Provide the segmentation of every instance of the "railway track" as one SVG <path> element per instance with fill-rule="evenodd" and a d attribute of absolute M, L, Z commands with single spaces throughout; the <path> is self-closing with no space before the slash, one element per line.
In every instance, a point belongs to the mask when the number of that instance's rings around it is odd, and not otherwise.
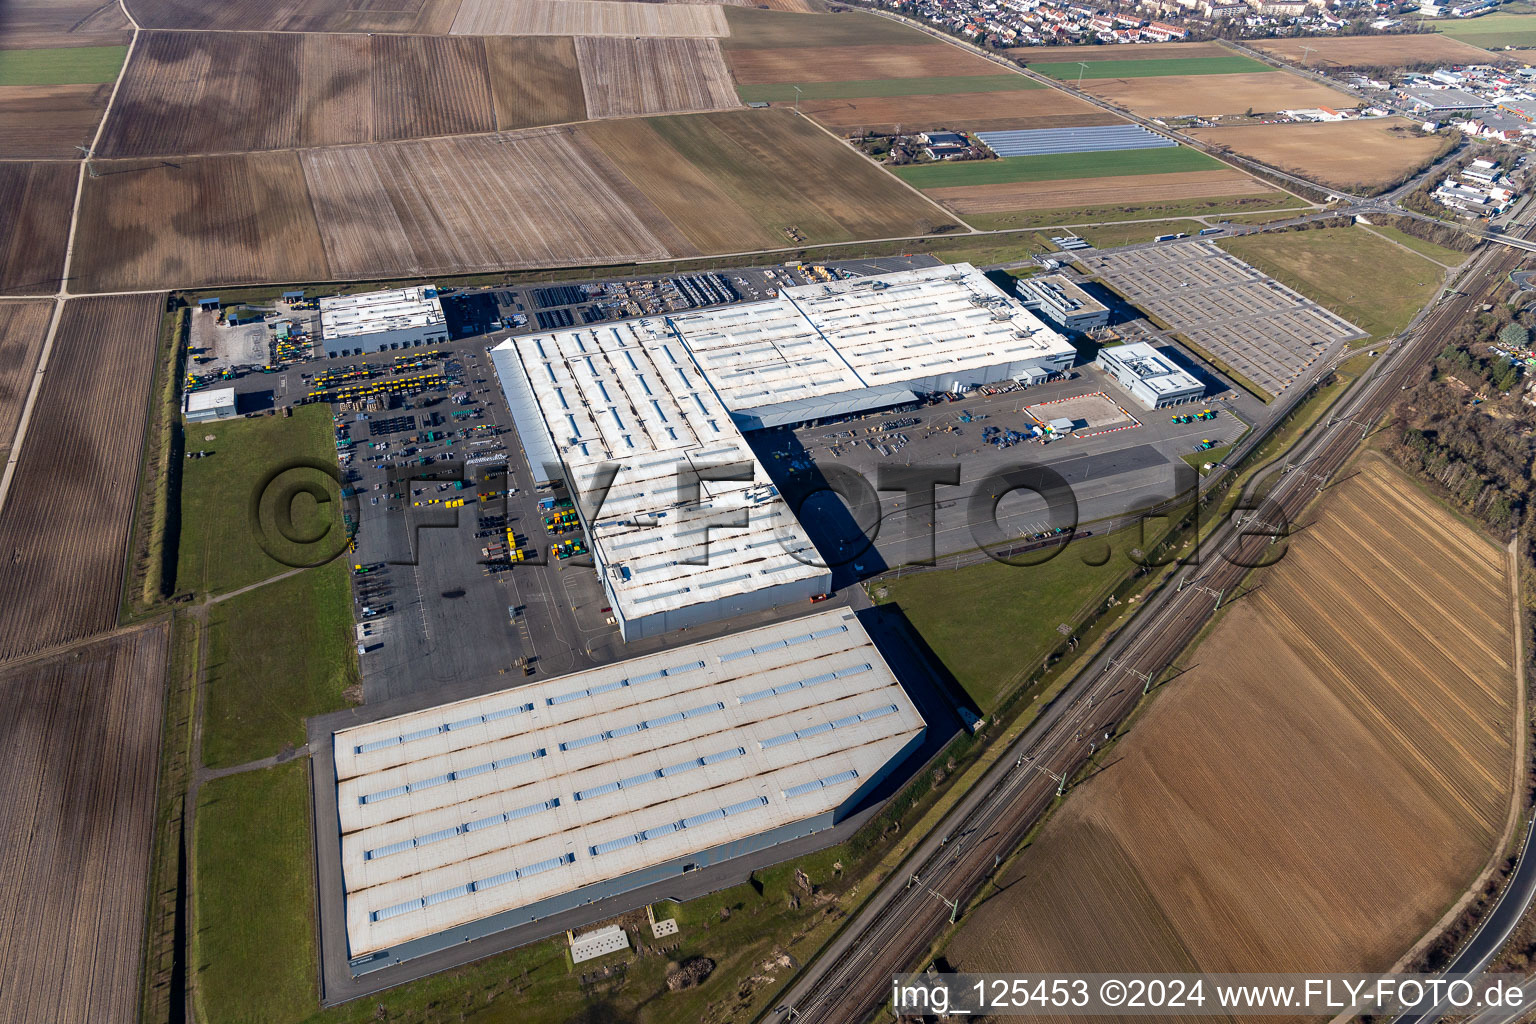
<path fill-rule="evenodd" d="M 1165 586 L 1018 740 L 909 858 L 901 874 L 887 880 L 816 962 L 799 977 L 763 1019 L 823 1024 L 865 1021 L 887 1000 L 892 975 L 916 968 L 951 920 L 954 905 L 965 906 L 1053 803 L 1062 780 L 1071 778 L 1137 704 L 1150 680 L 1155 680 L 1190 643 L 1275 539 L 1270 535 L 1242 530 L 1228 521 L 1208 541 L 1203 564 L 1180 571 L 1177 586 Z M 1471 293 L 1452 292 L 1420 314 L 1403 337 L 1346 396 L 1339 410 L 1299 445 L 1290 467 L 1278 479 L 1253 519 L 1294 521 L 1348 459 L 1389 409 L 1412 374 L 1437 350 L 1446 331 L 1482 304 L 1525 257 L 1521 250 L 1488 246 L 1474 256 L 1462 279 L 1477 282 Z M 1533 228 L 1523 227 L 1510 232 L 1528 240 Z"/>

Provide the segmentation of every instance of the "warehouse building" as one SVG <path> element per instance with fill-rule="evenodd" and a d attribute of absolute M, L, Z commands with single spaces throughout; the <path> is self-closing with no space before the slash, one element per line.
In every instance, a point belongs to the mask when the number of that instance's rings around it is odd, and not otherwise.
<path fill-rule="evenodd" d="M 319 300 L 323 346 L 327 357 L 359 355 L 448 341 L 449 334 L 441 302 L 432 286 L 408 288 L 323 298 Z"/>
<path fill-rule="evenodd" d="M 564 481 L 576 498 L 576 509 L 611 608 L 626 642 L 810 599 L 831 591 L 831 574 L 721 402 L 680 341 L 658 319 L 631 321 L 508 339 L 490 353 L 535 478 Z"/>
<path fill-rule="evenodd" d="M 1057 274 L 1019 280 L 1015 288 L 1025 307 L 1060 330 L 1085 334 L 1106 326 L 1109 319 L 1109 308 L 1065 276 Z"/>
<path fill-rule="evenodd" d="M 1206 389 L 1201 381 L 1178 366 L 1148 343 L 1137 342 L 1101 349 L 1096 364 L 1108 374 L 1146 408 L 1152 409 L 1201 400 Z"/>
<path fill-rule="evenodd" d="M 963 263 L 784 289 L 777 299 L 695 312 L 665 320 L 663 328 L 679 337 L 742 430 L 801 424 L 916 402 L 920 394 L 955 391 L 971 385 L 1014 380 L 1039 381 L 1069 369 L 1077 353 L 1070 342 L 970 265 Z"/>
<path fill-rule="evenodd" d="M 852 612 L 836 610 L 338 731 L 333 744 L 348 956 L 358 975 L 831 828 L 855 809 L 924 739 L 925 723 Z"/>
<path fill-rule="evenodd" d="M 232 387 L 194 391 L 185 394 L 183 400 L 183 414 L 188 423 L 206 422 L 236 417 L 237 413 L 236 390 Z"/>

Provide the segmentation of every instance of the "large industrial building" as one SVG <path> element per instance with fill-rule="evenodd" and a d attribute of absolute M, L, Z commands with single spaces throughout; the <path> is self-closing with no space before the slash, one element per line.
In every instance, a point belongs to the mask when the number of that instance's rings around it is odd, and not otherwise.
<path fill-rule="evenodd" d="M 831 574 L 715 393 L 677 338 L 662 329 L 664 320 L 640 320 L 510 339 L 490 352 L 534 476 L 565 481 L 573 494 L 599 577 L 625 641 L 808 600 L 831 591 Z"/>
<path fill-rule="evenodd" d="M 1039 381 L 1070 368 L 1075 357 L 1073 345 L 967 263 L 785 288 L 777 299 L 702 311 L 657 321 L 657 329 L 673 333 L 685 346 L 743 430 L 798 424 L 892 407 L 916 400 L 919 394 L 959 390 L 963 386 L 1007 380 Z"/>
<path fill-rule="evenodd" d="M 1152 409 L 1201 400 L 1205 392 L 1204 384 L 1149 344 L 1137 342 L 1100 349 L 1096 364 L 1120 384 L 1145 408 Z"/>
<path fill-rule="evenodd" d="M 1065 276 L 1057 274 L 1019 280 L 1016 289 L 1025 307 L 1061 330 L 1085 334 L 1106 326 L 1109 320 L 1109 308 Z"/>
<path fill-rule="evenodd" d="M 348 951 L 355 974 L 371 971 L 829 828 L 858 806 L 922 741 L 926 725 L 852 612 L 834 609 L 771 626 L 346 729 L 332 734 Z"/>
<path fill-rule="evenodd" d="M 323 298 L 319 300 L 323 346 L 327 357 L 348 356 L 446 342 L 449 335 L 441 302 L 432 286 L 417 287 Z"/>

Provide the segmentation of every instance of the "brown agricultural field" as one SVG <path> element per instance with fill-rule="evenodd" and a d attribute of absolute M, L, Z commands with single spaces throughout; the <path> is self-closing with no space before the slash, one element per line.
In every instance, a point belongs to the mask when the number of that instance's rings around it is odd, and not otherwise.
<path fill-rule="evenodd" d="M 588 115 L 595 118 L 692 112 L 733 108 L 741 105 L 724 62 L 717 39 L 680 39 L 583 37 L 575 40 Z"/>
<path fill-rule="evenodd" d="M 1054 88 L 1014 91 L 814 100 L 801 100 L 800 110 L 832 130 L 845 134 L 851 129 L 890 130 L 899 124 L 904 130 L 940 128 L 959 131 L 1054 128 L 1125 123 L 1121 118 Z"/>
<path fill-rule="evenodd" d="M 1217 43 L 1170 43 L 1140 43 L 1132 45 L 1104 45 L 1066 48 L 1058 47 L 1014 47 L 1002 51 L 1009 57 L 1026 63 L 1075 62 L 1092 62 L 1112 60 L 1143 60 L 1181 58 L 1232 57 L 1236 52 Z"/>
<path fill-rule="evenodd" d="M 54 305 L 51 300 L 0 302 L 0 465 L 5 461 L 28 393 L 34 378 L 36 366 Z"/>
<path fill-rule="evenodd" d="M 149 32 L 140 37 L 102 140 L 101 154 L 110 157 L 227 153 L 492 131 L 497 127 L 485 40 L 465 37 L 272 33 L 249 34 Z M 497 69 L 509 70 L 503 59 Z"/>
<path fill-rule="evenodd" d="M 485 37 L 485 42 L 498 129 L 507 130 L 578 121 L 587 118 L 581 77 L 573 39 L 566 37 Z"/>
<path fill-rule="evenodd" d="M 451 28 L 460 0 L 292 0 L 279 4 L 262 4 L 245 0 L 211 3 L 206 0 L 124 0 L 141 28 L 152 29 L 311 32 L 389 32 L 428 35 L 446 34 Z"/>
<path fill-rule="evenodd" d="M 18 295 L 49 294 L 58 290 L 62 274 L 74 190 L 79 174 L 79 163 L 0 162 L 0 294 Z"/>
<path fill-rule="evenodd" d="M 127 44 L 132 36 L 132 27 L 119 4 L 97 0 L 6 0 L 0 20 L 0 48 L 68 47 Z"/>
<path fill-rule="evenodd" d="M 91 143 L 111 91 L 111 85 L 46 85 L 42 86 L 0 86 L 0 152 L 11 158 L 24 159 L 57 158 L 78 158 L 81 154 L 75 147 Z"/>
<path fill-rule="evenodd" d="M 1251 109 L 1258 113 L 1326 106 L 1341 109 L 1357 106 L 1358 101 L 1349 95 L 1290 73 L 1272 71 L 1247 74 L 1227 74 L 1170 76 L 1084 81 L 1083 90 L 1142 116 L 1217 115 L 1242 114 Z"/>
<path fill-rule="evenodd" d="M 1116 748 L 1108 768 L 1081 784 L 999 881 L 1002 891 L 977 908 L 946 951 L 957 971 L 1007 970 L 1383 971 L 1425 934 L 1481 872 L 1505 833 L 1516 775 L 1512 604 L 1504 550 L 1471 531 L 1384 462 L 1369 457 L 1330 491 L 1280 561 L 1230 604 L 1214 630 Z"/>
<path fill-rule="evenodd" d="M 743 85 L 762 84 L 878 80 L 882 79 L 996 75 L 1007 73 L 1005 69 L 986 59 L 955 47 L 863 45 L 836 47 L 820 46 L 729 50 L 730 66 L 737 82 Z"/>
<path fill-rule="evenodd" d="M 1009 183 L 929 189 L 927 194 L 961 215 L 1037 209 L 1072 209 L 1091 206 L 1158 202 L 1162 201 L 1246 195 L 1272 195 L 1279 199 L 1284 193 L 1235 170 L 1217 170 L 1130 176 Z"/>
<path fill-rule="evenodd" d="M 730 35 L 722 40 L 722 46 L 728 50 L 767 48 L 841 47 L 854 45 L 929 46 L 954 48 L 939 38 L 874 14 L 842 7 L 833 7 L 834 13 L 802 14 L 760 9 L 755 6 L 726 6 L 723 13 L 730 27 Z"/>
<path fill-rule="evenodd" d="M 1443 140 L 1415 129 L 1413 123 L 1398 117 L 1343 122 L 1252 125 L 1190 130 L 1190 134 L 1202 141 L 1319 182 L 1341 188 L 1373 188 L 1396 183 L 1436 158 L 1444 148 Z"/>
<path fill-rule="evenodd" d="M 593 124 L 591 132 L 638 186 L 688 238 L 704 251 L 731 252 L 760 247 L 916 235 L 952 228 L 955 222 L 935 206 L 847 146 L 789 111 L 774 108 Z M 743 224 L 755 225 L 755 231 L 735 234 Z"/>
<path fill-rule="evenodd" d="M 0 768 L 0 798 L 7 810 L 0 828 L 5 847 L 5 892 L 0 913 L 0 1024 L 31 1024 L 42 1021 L 130 1021 L 137 1018 L 140 947 L 153 832 L 167 640 L 163 622 L 39 660 L 0 668 L 0 740 L 7 754 Z"/>
<path fill-rule="evenodd" d="M 6 572 L 0 576 L 0 661 L 110 630 L 116 618 L 157 336 L 164 303 L 163 294 L 149 294 L 71 299 L 64 308 L 37 401 L 42 414 L 31 417 L 5 504 L 0 510 L 0 549 L 6 552 Z"/>
<path fill-rule="evenodd" d="M 302 157 L 332 276 L 349 278 L 457 272 L 484 269 L 651 260 L 695 252 L 656 209 L 643 199 L 613 162 L 577 130 L 535 129 L 494 137 L 465 137 L 375 146 L 309 150 Z"/>
<path fill-rule="evenodd" d="M 1253 41 L 1250 45 L 1284 61 L 1307 66 L 1327 68 L 1359 67 L 1364 68 L 1394 67 L 1430 63 L 1486 63 L 1495 58 L 1488 52 L 1447 36 L 1434 33 L 1418 33 L 1409 35 L 1350 36 L 1344 37 L 1302 37 Z"/>
<path fill-rule="evenodd" d="M 86 179 L 80 207 L 72 286 L 77 291 L 120 291 L 189 285 L 323 280 L 327 277 L 324 251 L 297 153 L 279 152 L 219 157 L 198 157 L 179 160 L 98 161 L 99 177 Z"/>
<path fill-rule="evenodd" d="M 719 4 L 697 5 L 624 2 L 620 0 L 463 0 L 452 26 L 452 33 L 470 35 L 542 35 L 656 37 L 711 37 L 728 35 L 729 30 Z"/>

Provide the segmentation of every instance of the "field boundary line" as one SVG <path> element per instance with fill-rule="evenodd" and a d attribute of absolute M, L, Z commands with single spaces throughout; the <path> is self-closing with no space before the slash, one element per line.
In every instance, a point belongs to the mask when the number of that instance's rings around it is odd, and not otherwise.
<path fill-rule="evenodd" d="M 162 614 L 129 625 L 119 626 L 60 644 L 18 655 L 0 661 L 0 667 L 7 671 L 33 663 L 50 659 L 69 652 L 114 638 L 126 637 L 155 627 L 168 621 Z"/>

